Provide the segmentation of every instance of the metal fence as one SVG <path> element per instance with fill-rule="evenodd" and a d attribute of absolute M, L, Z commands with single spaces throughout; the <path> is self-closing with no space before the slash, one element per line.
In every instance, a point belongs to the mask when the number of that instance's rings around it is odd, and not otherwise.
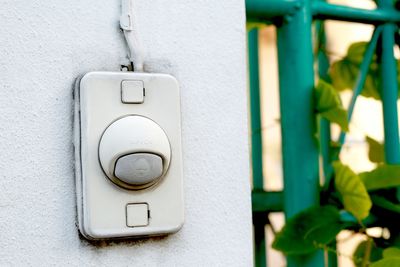
<path fill-rule="evenodd" d="M 317 0 L 246 0 L 247 21 L 275 25 L 277 29 L 277 38 L 282 142 L 284 185 L 284 192 L 268 192 L 263 189 L 262 154 L 259 78 L 258 35 L 257 29 L 249 30 L 248 35 L 248 49 L 251 115 L 251 131 L 253 190 L 252 197 L 255 238 L 255 266 L 266 266 L 265 227 L 268 222 L 268 212 L 283 211 L 287 219 L 302 210 L 319 203 L 319 157 L 321 152 L 324 164 L 324 172 L 330 172 L 330 124 L 326 121 L 320 121 L 321 149 L 314 140 L 315 116 L 313 108 L 314 68 L 316 62 L 318 66 L 318 75 L 323 77 L 327 72 L 326 54 L 313 55 L 313 27 L 322 28 L 324 20 L 335 20 L 370 24 L 376 26 L 363 60 L 354 89 L 351 103 L 348 109 L 350 119 L 356 100 L 364 85 L 370 63 L 377 46 L 381 47 L 378 51 L 381 65 L 380 76 L 382 82 L 380 86 L 384 119 L 385 157 L 386 162 L 392 164 L 400 164 L 400 151 L 397 106 L 398 85 L 397 80 L 397 66 L 393 48 L 398 37 L 398 23 L 400 23 L 400 13 L 396 8 L 396 0 L 377 0 L 377 9 L 368 10 L 332 4 Z M 321 251 L 305 257 L 288 257 L 288 267 L 299 266 L 324 266 L 325 258 L 323 252 Z M 336 255 L 328 260 L 330 266 L 337 266 Z M 344 133 L 339 140 L 344 141 Z"/>

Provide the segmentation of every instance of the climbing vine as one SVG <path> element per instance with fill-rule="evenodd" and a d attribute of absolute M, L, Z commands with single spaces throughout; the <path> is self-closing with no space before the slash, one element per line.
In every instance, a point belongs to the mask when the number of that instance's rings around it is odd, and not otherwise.
<path fill-rule="evenodd" d="M 289 219 L 281 231 L 277 233 L 272 246 L 287 255 L 303 255 L 322 249 L 330 253 L 336 253 L 335 240 L 340 231 L 346 229 L 365 236 L 365 241 L 361 242 L 351 257 L 356 266 L 387 267 L 395 267 L 400 265 L 400 165 L 389 165 L 384 163 L 384 152 L 383 144 L 366 135 L 366 141 L 369 147 L 369 160 L 377 165 L 372 171 L 359 173 L 354 172 L 351 167 L 344 164 L 339 160 L 332 162 L 332 171 L 329 177 L 325 177 L 327 182 L 321 189 L 321 205 L 315 206 L 301 212 Z M 339 92 L 353 88 L 359 72 L 359 68 L 367 46 L 366 42 L 359 42 L 351 45 L 343 58 L 333 63 L 330 67 L 328 81 L 320 80 L 315 88 L 315 111 L 318 118 L 322 117 L 339 126 L 343 132 L 349 132 L 349 125 L 347 112 L 341 102 Z M 379 79 L 379 64 L 375 55 L 370 65 L 364 86 L 361 95 L 380 100 Z M 369 236 L 367 229 L 371 227 L 381 227 L 383 235 L 379 237 Z M 336 142 L 332 142 L 332 151 L 337 153 L 341 145 Z"/>

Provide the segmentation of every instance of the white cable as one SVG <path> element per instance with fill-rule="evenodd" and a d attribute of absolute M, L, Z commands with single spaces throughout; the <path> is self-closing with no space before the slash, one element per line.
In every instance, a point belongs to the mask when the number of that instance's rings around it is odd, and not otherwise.
<path fill-rule="evenodd" d="M 144 51 L 138 37 L 138 33 L 135 26 L 135 19 L 133 9 L 133 0 L 122 0 L 122 10 L 120 20 L 120 26 L 123 31 L 128 48 L 128 54 L 129 60 L 133 63 L 134 71 L 142 72 L 143 70 L 144 59 L 143 58 Z"/>

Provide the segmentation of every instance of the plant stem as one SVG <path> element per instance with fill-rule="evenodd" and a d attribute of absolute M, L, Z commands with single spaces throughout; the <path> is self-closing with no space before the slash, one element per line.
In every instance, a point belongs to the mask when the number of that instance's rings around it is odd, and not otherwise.
<path fill-rule="evenodd" d="M 365 250 L 364 256 L 361 265 L 361 267 L 365 267 L 369 266 L 369 262 L 371 254 L 372 246 L 373 239 L 370 237 L 368 237 L 366 245 Z"/>
<path fill-rule="evenodd" d="M 277 233 L 277 232 L 274 226 L 270 220 L 269 221 L 269 225 L 272 232 L 275 237 Z"/>
<path fill-rule="evenodd" d="M 351 255 L 344 254 L 340 252 L 334 248 L 327 246 L 329 245 L 319 244 L 313 244 L 317 247 L 316 248 L 322 249 L 328 253 L 332 253 L 337 255 L 339 257 L 344 257 L 351 260 L 361 261 L 363 259 L 359 258 L 355 258 L 354 256 L 349 256 Z"/>

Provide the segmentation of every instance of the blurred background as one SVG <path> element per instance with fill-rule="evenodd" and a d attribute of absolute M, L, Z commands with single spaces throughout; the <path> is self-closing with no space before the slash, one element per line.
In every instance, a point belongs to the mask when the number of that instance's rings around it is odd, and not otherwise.
<path fill-rule="evenodd" d="M 262 124 L 263 152 L 263 165 L 264 189 L 269 191 L 282 190 L 283 184 L 280 119 L 278 81 L 276 30 L 274 26 L 267 26 L 259 30 L 259 47 Z M 340 158 L 342 162 L 351 166 L 355 172 L 370 170 L 376 165 L 368 160 L 368 147 L 364 137 L 367 135 L 381 142 L 383 141 L 383 119 L 381 102 L 370 98 L 359 96 L 356 103 L 350 126 L 350 132 L 347 136 Z M 331 61 L 343 58 L 350 44 L 360 41 L 369 41 L 374 27 L 364 24 L 332 21 L 328 20 L 324 23 L 327 35 L 327 53 Z M 358 244 L 364 240 L 361 236 L 347 231 L 342 231 L 338 238 L 339 266 L 346 267 L 354 266 L 351 257 Z M 274 232 L 280 230 L 284 223 L 283 213 L 271 213 L 270 218 L 273 230 L 270 226 L 266 226 L 267 244 L 268 242 L 267 254 L 268 266 L 285 266 L 285 259 L 280 252 L 275 251 L 270 247 L 273 240 Z M 336 0 L 328 2 L 367 9 L 377 8 L 372 0 Z M 347 107 L 352 95 L 352 91 L 347 91 L 340 94 L 345 108 Z M 332 140 L 337 140 L 339 133 L 339 129 L 332 125 Z M 369 229 L 369 235 L 380 234 L 381 229 Z"/>

